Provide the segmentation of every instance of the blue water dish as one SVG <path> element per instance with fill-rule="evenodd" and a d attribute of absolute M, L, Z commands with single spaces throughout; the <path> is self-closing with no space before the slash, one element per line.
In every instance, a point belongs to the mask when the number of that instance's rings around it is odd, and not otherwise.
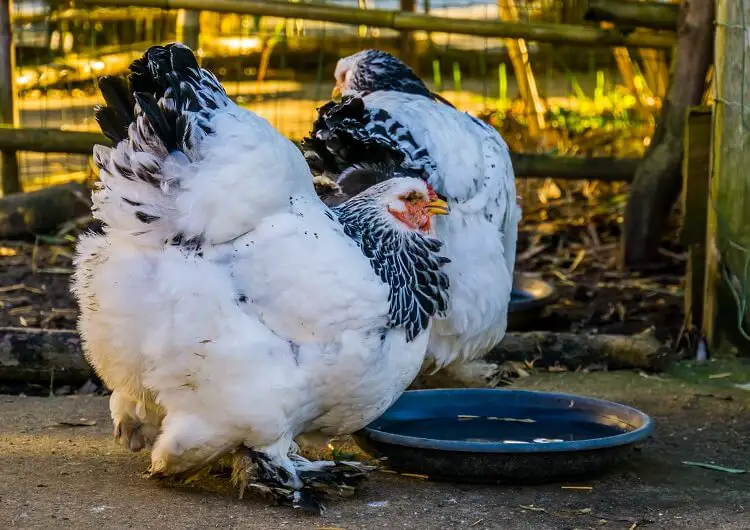
<path fill-rule="evenodd" d="M 551 482 L 600 473 L 623 461 L 630 455 L 635 444 L 645 439 L 653 429 L 653 422 L 646 414 L 631 407 L 599 399 L 568 394 L 518 390 L 488 389 L 440 389 L 408 391 L 382 416 L 354 436 L 362 449 L 374 456 L 382 458 L 385 466 L 396 471 L 426 475 L 435 479 L 465 482 Z"/>

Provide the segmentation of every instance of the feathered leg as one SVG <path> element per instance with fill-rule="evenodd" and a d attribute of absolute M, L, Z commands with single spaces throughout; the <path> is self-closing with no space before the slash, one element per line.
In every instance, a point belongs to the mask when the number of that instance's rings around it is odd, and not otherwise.
<path fill-rule="evenodd" d="M 166 416 L 162 424 L 162 430 L 153 447 L 151 455 L 150 475 L 154 477 L 173 477 L 179 479 L 189 479 L 198 473 L 205 471 L 222 456 L 228 453 L 239 443 L 220 429 L 212 422 L 200 416 L 189 414 L 180 414 L 170 411 Z"/>
<path fill-rule="evenodd" d="M 333 497 L 351 497 L 357 488 L 375 467 L 355 462 L 311 461 L 295 453 L 279 454 L 278 450 L 280 443 L 260 450 L 256 450 L 244 447 L 235 452 L 233 475 L 233 481 L 239 488 L 241 497 L 246 489 L 256 491 L 268 497 L 277 504 L 283 504 L 320 514 L 325 509 L 323 500 Z"/>
<path fill-rule="evenodd" d="M 494 363 L 487 362 L 481 359 L 464 362 L 458 361 L 447 366 L 443 369 L 446 375 L 458 382 L 461 387 L 472 388 L 478 387 L 479 388 L 492 387 L 496 386 L 502 379 L 503 373 L 500 366 Z"/>
<path fill-rule="evenodd" d="M 159 433 L 161 424 L 161 413 L 156 405 L 145 400 L 132 398 L 119 391 L 114 390 L 110 398 L 110 410 L 114 426 L 114 437 L 117 442 L 134 452 L 151 448 Z"/>

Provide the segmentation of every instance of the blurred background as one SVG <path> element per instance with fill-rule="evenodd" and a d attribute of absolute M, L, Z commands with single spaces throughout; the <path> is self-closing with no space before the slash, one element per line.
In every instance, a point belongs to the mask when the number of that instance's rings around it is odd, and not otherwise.
<path fill-rule="evenodd" d="M 674 208 L 656 255 L 655 273 L 644 277 L 616 271 L 630 182 L 653 137 L 674 66 L 678 2 L 606 0 L 313 0 L 298 2 L 224 2 L 251 14 L 217 13 L 218 0 L 201 0 L 202 11 L 156 9 L 165 2 L 136 0 L 137 8 L 122 0 L 12 0 L 10 22 L 15 45 L 14 92 L 17 131 L 10 131 L 40 153 L 16 147 L 20 189 L 28 192 L 71 181 L 90 183 L 96 178 L 91 162 L 91 145 L 100 139 L 92 107 L 102 102 L 96 84 L 97 76 L 126 73 L 129 64 L 150 45 L 178 40 L 195 49 L 203 66 L 215 73 L 233 99 L 264 117 L 294 142 L 308 134 L 317 108 L 330 98 L 336 61 L 365 48 L 378 48 L 396 54 L 416 70 L 429 87 L 459 107 L 487 121 L 499 131 L 512 149 L 524 217 L 520 228 L 517 270 L 553 283 L 561 295 L 546 319 L 534 323 L 538 329 L 606 332 L 632 334 L 654 326 L 660 339 L 677 342 L 684 326 L 683 280 L 687 256 L 677 236 L 681 218 Z M 8 325 L 36 325 L 73 328 L 77 315 L 64 278 L 59 279 L 59 299 L 49 302 L 57 312 L 36 313 L 27 303 L 11 304 L 4 310 Z M 52 240 L 52 253 L 43 259 L 46 268 L 68 270 L 73 231 Z M 37 245 L 17 257 L 19 267 L 41 253 Z M 711 105 L 711 78 L 709 74 L 702 105 Z M 26 282 L 29 268 L 14 273 L 9 261 L 8 273 Z M 637 20 L 631 24 L 618 12 L 624 5 Z M 500 30 L 487 25 L 499 21 L 505 24 Z"/>
<path fill-rule="evenodd" d="M 426 31 L 400 32 L 391 29 L 293 18 L 161 10 L 149 8 L 73 8 L 57 0 L 14 0 L 12 18 L 17 50 L 16 81 L 20 126 L 96 131 L 91 108 L 100 101 L 94 78 L 101 75 L 123 73 L 130 62 L 151 45 L 180 39 L 197 49 L 204 66 L 214 71 L 235 100 L 264 117 L 293 140 L 300 140 L 309 130 L 316 108 L 328 99 L 333 85 L 333 72 L 337 59 L 365 48 L 376 47 L 403 57 L 431 87 L 463 110 L 483 117 L 499 128 L 514 151 L 579 156 L 639 157 L 647 146 L 668 81 L 671 51 L 531 42 Z M 444 17 L 524 23 L 582 23 L 581 0 L 505 0 L 482 2 L 459 0 L 338 0 L 310 3 L 365 9 L 405 10 Z M 87 178 L 89 167 L 86 155 L 22 153 L 19 160 L 22 185 L 25 192 L 51 183 Z"/>

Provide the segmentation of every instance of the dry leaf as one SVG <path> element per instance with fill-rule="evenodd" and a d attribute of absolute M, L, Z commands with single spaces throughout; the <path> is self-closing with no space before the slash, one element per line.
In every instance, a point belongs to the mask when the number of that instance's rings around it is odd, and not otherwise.
<path fill-rule="evenodd" d="M 571 265 L 568 270 L 568 273 L 572 273 L 583 261 L 585 257 L 586 253 L 586 250 L 582 248 L 583 249 L 580 249 L 576 256 L 576 257 Z"/>

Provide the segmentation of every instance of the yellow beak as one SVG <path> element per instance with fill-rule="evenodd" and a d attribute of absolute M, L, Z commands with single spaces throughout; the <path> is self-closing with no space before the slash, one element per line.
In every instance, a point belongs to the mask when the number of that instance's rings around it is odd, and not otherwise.
<path fill-rule="evenodd" d="M 337 84 L 333 89 L 331 95 L 331 99 L 336 102 L 340 101 L 341 97 L 341 91 L 339 85 Z"/>
<path fill-rule="evenodd" d="M 449 214 L 450 210 L 449 206 L 447 202 L 441 199 L 435 199 L 427 204 L 426 208 L 429 213 L 433 215 L 445 215 Z"/>

